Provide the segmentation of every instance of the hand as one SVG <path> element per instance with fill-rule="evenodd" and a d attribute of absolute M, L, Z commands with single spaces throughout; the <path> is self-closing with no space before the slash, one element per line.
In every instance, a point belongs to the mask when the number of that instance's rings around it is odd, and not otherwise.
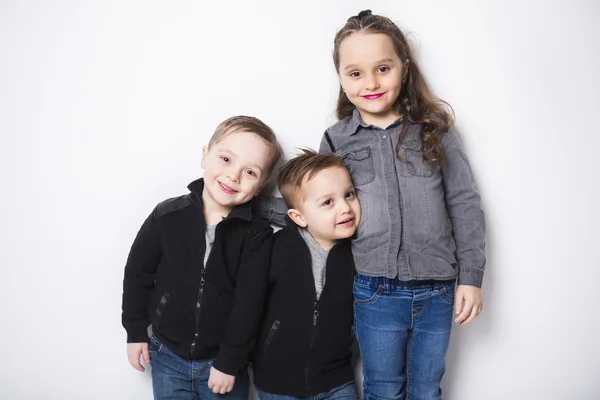
<path fill-rule="evenodd" d="M 477 287 L 469 285 L 458 285 L 455 298 L 455 312 L 457 316 L 454 321 L 462 326 L 466 325 L 473 321 L 482 311 L 482 300 L 481 289 Z"/>
<path fill-rule="evenodd" d="M 210 373 L 208 383 L 208 387 L 216 394 L 224 394 L 232 391 L 235 381 L 235 376 L 229 375 L 221 372 L 215 368 L 211 366 Z"/>
<path fill-rule="evenodd" d="M 140 371 L 145 371 L 145 369 L 142 365 L 140 361 L 140 354 L 146 363 L 146 364 L 150 364 L 150 358 L 148 350 L 148 343 L 127 343 L 127 352 L 128 360 L 132 367 Z"/>

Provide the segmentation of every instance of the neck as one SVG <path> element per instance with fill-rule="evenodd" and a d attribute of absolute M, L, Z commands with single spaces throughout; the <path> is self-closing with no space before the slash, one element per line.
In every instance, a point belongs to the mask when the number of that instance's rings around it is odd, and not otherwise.
<path fill-rule="evenodd" d="M 306 229 L 306 230 L 320 247 L 325 250 L 329 250 L 335 245 L 337 241 L 336 240 L 326 239 L 319 238 L 312 233 L 309 229 Z"/>
<path fill-rule="evenodd" d="M 231 212 L 231 208 L 223 206 L 215 202 L 212 198 L 207 192 L 206 188 L 204 188 L 202 194 L 202 198 L 203 212 L 205 220 L 207 225 L 216 225 Z"/>

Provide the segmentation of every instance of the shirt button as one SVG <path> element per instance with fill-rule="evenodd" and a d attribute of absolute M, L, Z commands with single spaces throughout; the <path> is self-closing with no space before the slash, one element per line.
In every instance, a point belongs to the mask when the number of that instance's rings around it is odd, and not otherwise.
<path fill-rule="evenodd" d="M 386 137 L 386 135 L 382 135 L 384 136 L 381 138 L 385 139 Z"/>

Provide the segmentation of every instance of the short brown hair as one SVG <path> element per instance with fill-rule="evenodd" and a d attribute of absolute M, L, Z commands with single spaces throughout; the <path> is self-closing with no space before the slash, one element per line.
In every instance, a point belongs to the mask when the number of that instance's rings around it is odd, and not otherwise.
<path fill-rule="evenodd" d="M 283 152 L 281 147 L 276 138 L 276 136 L 272 129 L 258 118 L 249 116 L 233 116 L 220 123 L 213 134 L 208 144 L 208 149 L 222 140 L 229 135 L 233 133 L 247 132 L 255 134 L 265 141 L 271 150 L 271 159 L 268 168 L 268 175 L 279 160 Z"/>
<path fill-rule="evenodd" d="M 309 181 L 319 172 L 327 168 L 334 167 L 346 168 L 342 159 L 333 153 L 319 154 L 311 149 L 301 149 L 301 153 L 295 157 L 286 162 L 279 172 L 277 181 L 281 193 L 286 203 L 289 208 L 297 208 L 302 200 L 301 191 L 304 180 Z"/>

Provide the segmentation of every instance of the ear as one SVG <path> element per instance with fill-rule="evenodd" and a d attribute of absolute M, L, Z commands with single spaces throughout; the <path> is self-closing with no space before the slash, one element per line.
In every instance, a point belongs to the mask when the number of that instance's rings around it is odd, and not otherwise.
<path fill-rule="evenodd" d="M 206 166 L 206 158 L 208 151 L 208 150 L 207 146 L 203 146 L 202 151 L 202 152 L 201 166 L 204 170 Z"/>
<path fill-rule="evenodd" d="M 289 209 L 287 213 L 290 219 L 299 226 L 303 228 L 306 228 L 307 224 L 302 213 L 299 210 L 295 209 Z"/>

